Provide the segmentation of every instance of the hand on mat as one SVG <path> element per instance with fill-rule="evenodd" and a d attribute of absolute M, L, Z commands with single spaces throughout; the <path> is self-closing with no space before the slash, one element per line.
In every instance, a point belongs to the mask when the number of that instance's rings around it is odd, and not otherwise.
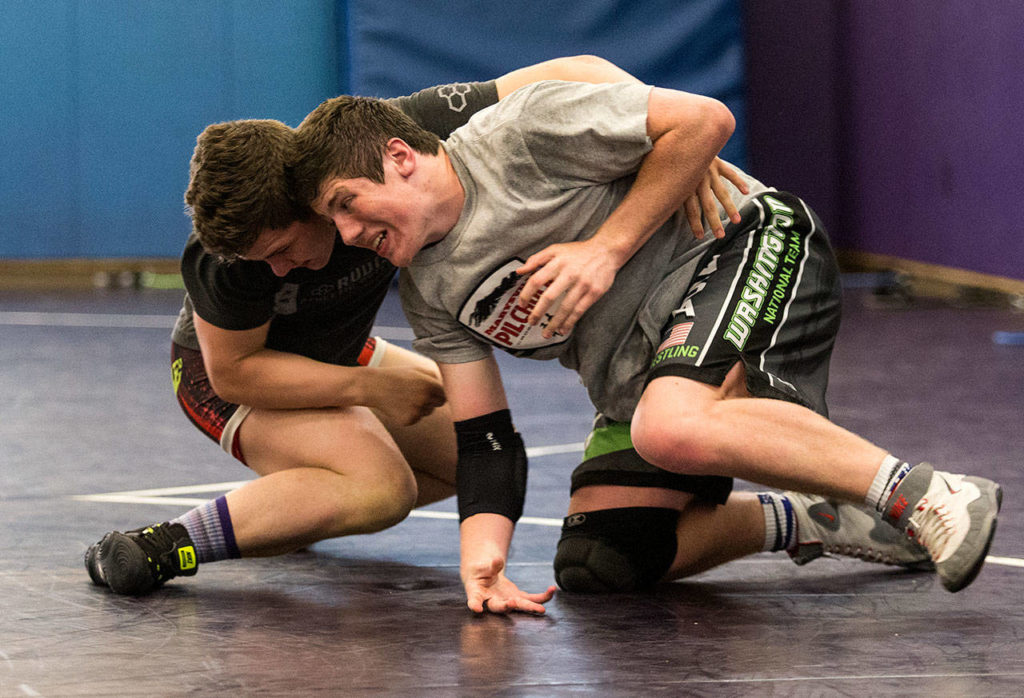
<path fill-rule="evenodd" d="M 717 203 L 721 204 L 732 223 L 739 223 L 741 219 L 736 206 L 722 180 L 723 177 L 731 182 L 745 195 L 749 191 L 746 183 L 738 171 L 716 156 L 694 194 L 686 199 L 683 207 L 692 232 L 697 239 L 703 239 L 705 233 L 702 218 L 709 222 L 713 235 L 717 238 L 723 238 L 725 233 L 717 212 Z"/>
<path fill-rule="evenodd" d="M 566 334 L 572 329 L 583 313 L 605 294 L 610 287 L 620 266 L 605 248 L 592 240 L 552 245 L 533 255 L 516 271 L 520 274 L 532 274 L 520 294 L 517 304 L 526 309 L 532 299 L 539 295 L 529 317 L 530 324 L 538 325 L 554 307 L 542 335 L 548 339 L 556 333 Z"/>
<path fill-rule="evenodd" d="M 523 592 L 503 574 L 504 562 L 501 558 L 495 557 L 490 562 L 479 565 L 466 564 L 462 575 L 469 608 L 476 613 L 488 612 L 502 614 L 513 612 L 523 612 L 543 615 L 545 611 L 543 604 L 552 598 L 556 590 L 555 586 L 549 587 L 545 592 L 532 594 Z"/>
<path fill-rule="evenodd" d="M 386 422 L 402 426 L 408 426 L 414 424 L 431 413 L 446 402 L 446 397 L 441 383 L 437 376 L 427 369 L 416 367 L 375 368 L 376 390 L 372 390 L 366 405 L 382 416 Z"/>

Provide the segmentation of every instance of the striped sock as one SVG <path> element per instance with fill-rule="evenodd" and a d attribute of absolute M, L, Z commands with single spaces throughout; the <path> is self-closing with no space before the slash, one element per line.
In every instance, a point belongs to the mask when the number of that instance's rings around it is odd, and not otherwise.
<path fill-rule="evenodd" d="M 792 505 L 787 496 L 773 492 L 764 492 L 757 495 L 762 506 L 765 520 L 765 540 L 762 551 L 772 552 L 789 549 L 793 545 L 796 532 L 796 520 Z"/>
<path fill-rule="evenodd" d="M 889 496 L 903 478 L 910 470 L 912 466 L 898 459 L 890 454 L 884 458 L 864 500 L 866 505 L 875 509 L 882 513 Z"/>
<path fill-rule="evenodd" d="M 240 558 L 241 556 L 237 546 L 225 496 L 221 496 L 189 511 L 171 522 L 183 524 L 192 539 L 199 563 L 211 562 L 220 560 Z"/>

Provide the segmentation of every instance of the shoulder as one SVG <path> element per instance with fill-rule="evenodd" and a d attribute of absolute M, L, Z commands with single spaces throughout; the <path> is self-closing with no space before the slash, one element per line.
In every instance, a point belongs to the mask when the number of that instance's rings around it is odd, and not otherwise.
<path fill-rule="evenodd" d="M 484 82 L 451 83 L 427 88 L 407 96 L 390 99 L 384 101 L 399 109 L 425 129 L 433 132 L 443 139 L 447 137 L 452 131 L 461 126 L 474 114 L 498 102 L 498 96 L 495 80 Z"/>
<path fill-rule="evenodd" d="M 275 287 L 276 278 L 265 263 L 245 260 L 226 260 L 205 250 L 193 233 L 186 244 L 181 259 L 180 269 L 185 288 L 194 299 L 209 297 L 229 297 L 234 293 L 244 289 L 247 296 L 261 289 L 265 291 Z"/>

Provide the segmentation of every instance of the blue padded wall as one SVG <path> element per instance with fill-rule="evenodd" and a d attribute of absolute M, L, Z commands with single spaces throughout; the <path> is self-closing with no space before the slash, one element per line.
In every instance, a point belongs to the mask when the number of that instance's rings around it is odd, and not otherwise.
<path fill-rule="evenodd" d="M 276 118 L 294 125 L 320 101 L 338 92 L 337 4 L 332 0 L 284 0 L 254 3 L 243 0 L 194 0 L 169 3 L 128 0 L 8 0 L 0 17 L 0 139 L 5 145 L 0 151 L 0 257 L 76 257 L 177 256 L 189 229 L 181 198 L 188 180 L 188 162 L 197 134 L 210 122 L 249 117 Z"/>
<path fill-rule="evenodd" d="M 348 41 L 345 57 L 350 66 L 350 88 L 353 93 L 386 97 L 404 94 L 438 82 L 488 79 L 518 67 L 559 56 L 587 53 L 606 57 L 647 83 L 710 95 L 724 101 L 737 116 L 737 131 L 723 155 L 742 167 L 745 161 L 743 50 L 739 0 L 580 0 L 568 3 L 553 3 L 540 0 L 505 0 L 501 2 L 397 0 L 385 3 L 374 0 L 342 0 L 340 6 L 347 9 Z"/>
<path fill-rule="evenodd" d="M 407 0 L 179 0 L 173 3 L 128 0 L 4 0 L 0 26 L 0 258 L 177 256 L 189 228 L 182 201 L 195 136 L 209 123 L 239 118 L 275 118 L 295 126 L 320 100 L 344 92 L 394 97 L 440 82 L 491 78 L 520 66 L 563 55 L 594 53 L 612 60 L 647 82 L 714 95 L 731 106 L 740 124 L 725 156 L 742 165 L 744 160 L 742 57 L 738 0 L 653 0 L 641 3 L 618 0 L 587 0 L 561 5 L 525 0 L 491 2 Z"/>

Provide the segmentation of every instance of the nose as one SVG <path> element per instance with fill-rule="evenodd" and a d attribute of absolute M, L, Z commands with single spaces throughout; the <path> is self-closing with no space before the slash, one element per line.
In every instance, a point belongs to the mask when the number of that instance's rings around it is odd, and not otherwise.
<path fill-rule="evenodd" d="M 296 266 L 288 260 L 280 257 L 274 257 L 267 260 L 268 264 L 270 265 L 274 274 L 279 277 L 283 277 Z"/>
<path fill-rule="evenodd" d="M 338 213 L 331 217 L 343 241 L 349 245 L 354 245 L 358 244 L 358 238 L 362 231 L 362 226 L 345 214 Z"/>

